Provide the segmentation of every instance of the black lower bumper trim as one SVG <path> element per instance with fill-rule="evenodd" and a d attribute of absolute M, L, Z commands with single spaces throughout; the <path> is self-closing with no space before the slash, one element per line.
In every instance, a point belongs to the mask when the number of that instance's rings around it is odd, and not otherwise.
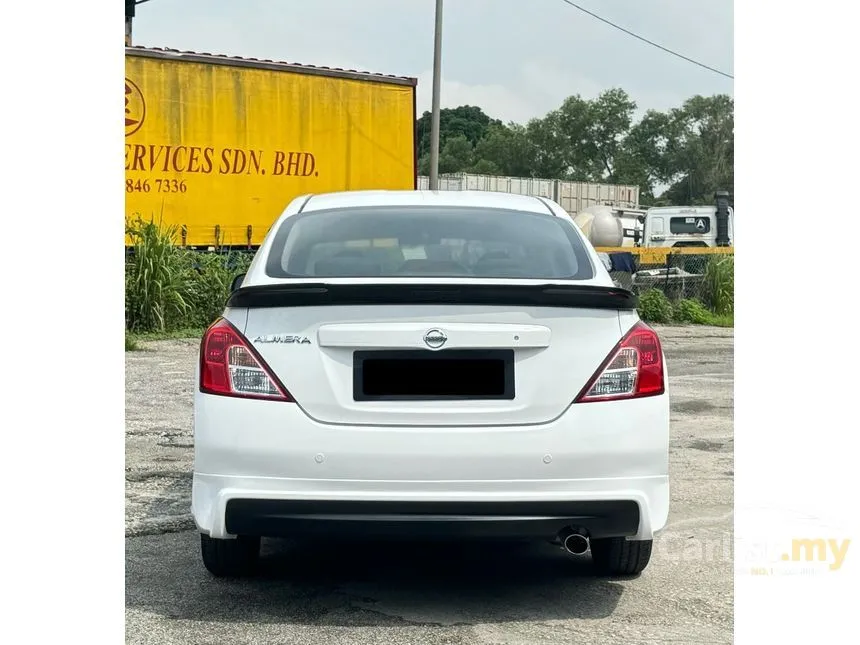
<path fill-rule="evenodd" d="M 351 537 L 402 538 L 546 538 L 551 539 L 568 526 L 583 528 L 594 538 L 632 536 L 638 531 L 640 517 L 638 504 L 633 501 L 543 502 L 389 502 L 232 499 L 226 505 L 226 529 L 229 534 L 277 537 L 333 536 L 346 531 Z"/>

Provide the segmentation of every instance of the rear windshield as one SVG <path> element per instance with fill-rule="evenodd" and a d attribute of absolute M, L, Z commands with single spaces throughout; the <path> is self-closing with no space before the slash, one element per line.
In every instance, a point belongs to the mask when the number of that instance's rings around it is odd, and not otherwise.
<path fill-rule="evenodd" d="M 510 210 L 466 208 L 410 207 L 385 207 L 381 208 L 353 208 L 310 212 L 287 219 L 277 231 L 267 260 L 266 271 L 270 277 L 402 277 L 415 276 L 556 279 L 588 279 L 594 276 L 585 246 L 567 221 L 553 216 Z"/>

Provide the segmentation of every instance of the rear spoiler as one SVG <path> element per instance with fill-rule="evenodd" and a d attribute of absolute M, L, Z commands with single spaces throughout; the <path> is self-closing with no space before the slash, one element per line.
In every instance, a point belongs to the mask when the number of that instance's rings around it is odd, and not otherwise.
<path fill-rule="evenodd" d="M 518 307 L 547 307 L 628 310 L 636 309 L 638 302 L 637 297 L 631 292 L 622 288 L 587 285 L 556 285 L 430 284 L 348 284 L 294 283 L 241 287 L 232 293 L 227 302 L 227 308 L 255 308 L 325 306 L 449 304 Z"/>

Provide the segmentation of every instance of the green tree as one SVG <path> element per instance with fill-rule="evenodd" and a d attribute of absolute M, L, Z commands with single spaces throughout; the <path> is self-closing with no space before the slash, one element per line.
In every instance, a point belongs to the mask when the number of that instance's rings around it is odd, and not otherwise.
<path fill-rule="evenodd" d="M 616 157 L 615 178 L 618 183 L 636 185 L 640 186 L 640 201 L 650 205 L 654 204 L 656 185 L 665 182 L 669 173 L 667 162 L 668 130 L 669 118 L 667 114 L 653 110 L 648 110 L 640 121 L 632 126 L 625 137 Z"/>
<path fill-rule="evenodd" d="M 535 165 L 535 147 L 529 138 L 526 128 L 515 123 L 507 125 L 493 125 L 489 127 L 484 137 L 476 145 L 474 154 L 475 162 L 470 171 L 481 174 L 496 174 L 510 176 L 528 177 L 533 176 Z"/>
<path fill-rule="evenodd" d="M 582 144 L 583 166 L 590 169 L 589 175 L 592 180 L 619 184 L 617 174 L 620 157 L 624 156 L 624 143 L 631 127 L 636 104 L 623 89 L 615 88 L 601 93 L 596 100 L 589 102 L 588 109 L 589 124 L 586 132 L 587 142 Z"/>
<path fill-rule="evenodd" d="M 448 139 L 441 147 L 439 158 L 439 174 L 465 172 L 474 164 L 473 146 L 464 135 L 458 135 Z M 429 152 L 419 159 L 419 173 L 429 175 L 430 157 Z"/>
<path fill-rule="evenodd" d="M 727 95 L 716 95 L 711 97 L 695 96 L 689 99 L 679 108 L 671 110 L 668 116 L 665 181 L 671 185 L 663 197 L 676 204 L 697 204 L 712 203 L 714 191 L 727 190 L 733 194 L 734 156 L 734 136 L 733 99 Z"/>
<path fill-rule="evenodd" d="M 569 175 L 570 162 L 566 156 L 566 152 L 560 132 L 560 112 L 556 110 L 549 113 L 543 118 L 530 120 L 525 129 L 525 135 L 533 150 L 533 154 L 531 162 L 532 171 L 528 176 L 554 179 L 563 178 Z"/>
<path fill-rule="evenodd" d="M 623 152 L 624 139 L 630 128 L 636 105 L 623 90 L 616 88 L 603 92 L 595 100 L 587 100 L 578 95 L 568 97 L 557 110 L 552 111 L 543 118 L 532 120 L 525 130 L 532 146 L 533 169 L 532 176 L 583 181 L 597 181 L 616 182 L 616 165 Z"/>
<path fill-rule="evenodd" d="M 463 135 L 458 135 L 448 139 L 445 143 L 440 152 L 439 163 L 439 174 L 463 172 L 473 164 L 473 145 L 469 139 Z"/>
<path fill-rule="evenodd" d="M 480 107 L 466 105 L 453 108 L 445 108 L 440 110 L 440 155 L 448 139 L 460 136 L 464 136 L 473 147 L 483 138 L 490 125 L 501 125 L 501 122 L 486 115 Z M 418 156 L 422 157 L 430 153 L 431 121 L 431 113 L 427 111 L 417 120 Z"/>
<path fill-rule="evenodd" d="M 489 175 L 503 175 L 507 174 L 498 166 L 493 162 L 487 159 L 477 159 L 473 166 L 467 171 L 474 174 Z"/>
<path fill-rule="evenodd" d="M 559 108 L 524 125 L 493 120 L 475 105 L 440 110 L 440 173 L 462 172 L 639 185 L 642 204 L 664 204 L 711 203 L 715 190 L 733 190 L 733 100 L 726 95 L 694 96 L 678 108 L 665 112 L 649 110 L 638 122 L 634 122 L 635 102 L 621 88 L 613 88 L 590 100 L 577 95 L 569 96 Z M 419 150 L 419 173 L 429 174 L 430 113 L 425 113 L 418 122 Z M 661 184 L 670 186 L 659 198 L 654 195 Z"/>

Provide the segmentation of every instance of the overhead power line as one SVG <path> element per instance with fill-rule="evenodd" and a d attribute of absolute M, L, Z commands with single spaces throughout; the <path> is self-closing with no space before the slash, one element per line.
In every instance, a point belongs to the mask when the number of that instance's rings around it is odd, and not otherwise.
<path fill-rule="evenodd" d="M 594 13 L 570 0 L 562 0 L 562 1 L 584 13 L 633 37 L 672 55 L 687 61 L 708 70 L 733 80 L 733 75 L 726 73 L 669 49 L 661 45 L 639 35 Z"/>

